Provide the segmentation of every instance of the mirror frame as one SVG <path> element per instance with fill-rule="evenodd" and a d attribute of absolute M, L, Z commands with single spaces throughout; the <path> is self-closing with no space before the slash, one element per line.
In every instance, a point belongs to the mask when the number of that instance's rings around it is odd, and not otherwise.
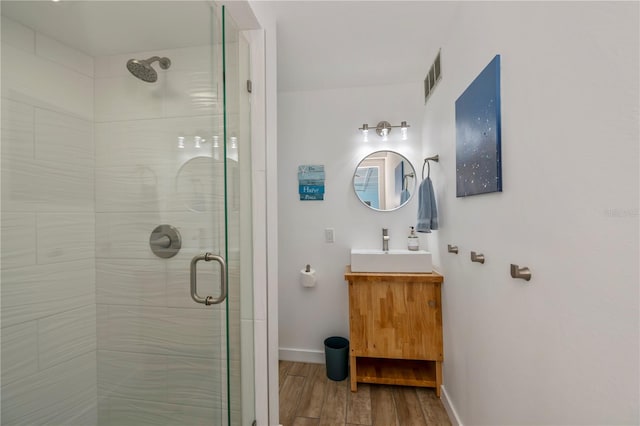
<path fill-rule="evenodd" d="M 373 211 L 384 212 L 389 212 L 397 210 L 405 206 L 410 202 L 414 195 L 417 184 L 416 173 L 414 165 L 411 162 L 406 156 L 396 151 L 385 149 L 370 152 L 359 161 L 355 168 L 352 179 L 352 188 L 355 196 L 362 204 Z M 408 173 L 404 173 L 405 176 L 413 174 L 413 188 L 407 201 L 393 208 L 387 209 L 381 209 L 370 206 L 359 196 L 356 190 L 356 177 L 358 169 L 360 168 L 363 162 L 373 155 L 378 153 L 387 153 L 394 154 L 402 158 L 402 160 L 412 168 L 412 172 Z"/>

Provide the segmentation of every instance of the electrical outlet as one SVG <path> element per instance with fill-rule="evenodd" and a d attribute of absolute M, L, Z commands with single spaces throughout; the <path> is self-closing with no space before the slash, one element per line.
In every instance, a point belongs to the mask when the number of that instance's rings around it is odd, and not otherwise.
<path fill-rule="evenodd" d="M 332 228 L 326 228 L 325 231 L 325 242 L 328 243 L 333 243 L 335 242 L 334 235 L 334 229 Z"/>

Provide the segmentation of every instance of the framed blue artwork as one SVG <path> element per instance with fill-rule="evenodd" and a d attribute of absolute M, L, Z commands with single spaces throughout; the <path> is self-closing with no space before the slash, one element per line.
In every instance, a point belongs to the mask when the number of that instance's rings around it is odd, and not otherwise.
<path fill-rule="evenodd" d="M 502 191 L 501 157 L 501 118 L 500 95 L 500 55 L 496 55 L 460 96 L 455 103 L 456 143 L 456 197 L 462 197 L 486 193 Z"/>

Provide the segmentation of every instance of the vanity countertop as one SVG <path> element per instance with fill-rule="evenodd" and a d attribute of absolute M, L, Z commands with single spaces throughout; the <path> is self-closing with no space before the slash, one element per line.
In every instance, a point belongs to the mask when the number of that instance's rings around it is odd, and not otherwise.
<path fill-rule="evenodd" d="M 345 272 L 345 280 L 349 280 L 351 278 L 361 278 L 365 277 L 380 278 L 392 278 L 418 279 L 422 281 L 441 283 L 443 282 L 443 276 L 435 271 L 428 273 L 404 273 L 394 272 L 390 273 L 376 272 L 351 272 L 351 265 L 347 265 Z"/>

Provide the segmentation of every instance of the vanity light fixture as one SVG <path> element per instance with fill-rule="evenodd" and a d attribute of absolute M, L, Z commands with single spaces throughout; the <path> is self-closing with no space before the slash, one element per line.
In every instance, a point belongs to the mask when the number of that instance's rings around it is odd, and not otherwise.
<path fill-rule="evenodd" d="M 362 131 L 363 135 L 363 140 L 364 142 L 368 142 L 369 140 L 368 138 L 369 128 L 368 124 L 363 124 L 363 126 L 360 130 Z"/>
<path fill-rule="evenodd" d="M 220 149 L 219 140 L 219 136 L 215 135 L 213 135 L 212 138 L 212 144 L 214 160 L 219 160 L 220 155 L 219 154 L 219 147 Z"/>
<path fill-rule="evenodd" d="M 408 136 L 408 126 L 406 122 L 407 121 L 402 121 L 401 124 L 401 139 L 403 140 L 407 140 Z"/>
<path fill-rule="evenodd" d="M 401 128 L 401 140 L 407 140 L 408 134 L 408 128 L 409 126 L 406 121 L 402 121 L 400 125 L 392 125 L 386 121 L 380 121 L 377 125 L 375 129 L 376 133 L 385 140 L 387 140 L 387 137 L 391 131 L 392 128 Z M 368 141 L 368 134 L 370 129 L 368 124 L 364 124 L 359 130 L 363 133 L 365 142 Z"/>

